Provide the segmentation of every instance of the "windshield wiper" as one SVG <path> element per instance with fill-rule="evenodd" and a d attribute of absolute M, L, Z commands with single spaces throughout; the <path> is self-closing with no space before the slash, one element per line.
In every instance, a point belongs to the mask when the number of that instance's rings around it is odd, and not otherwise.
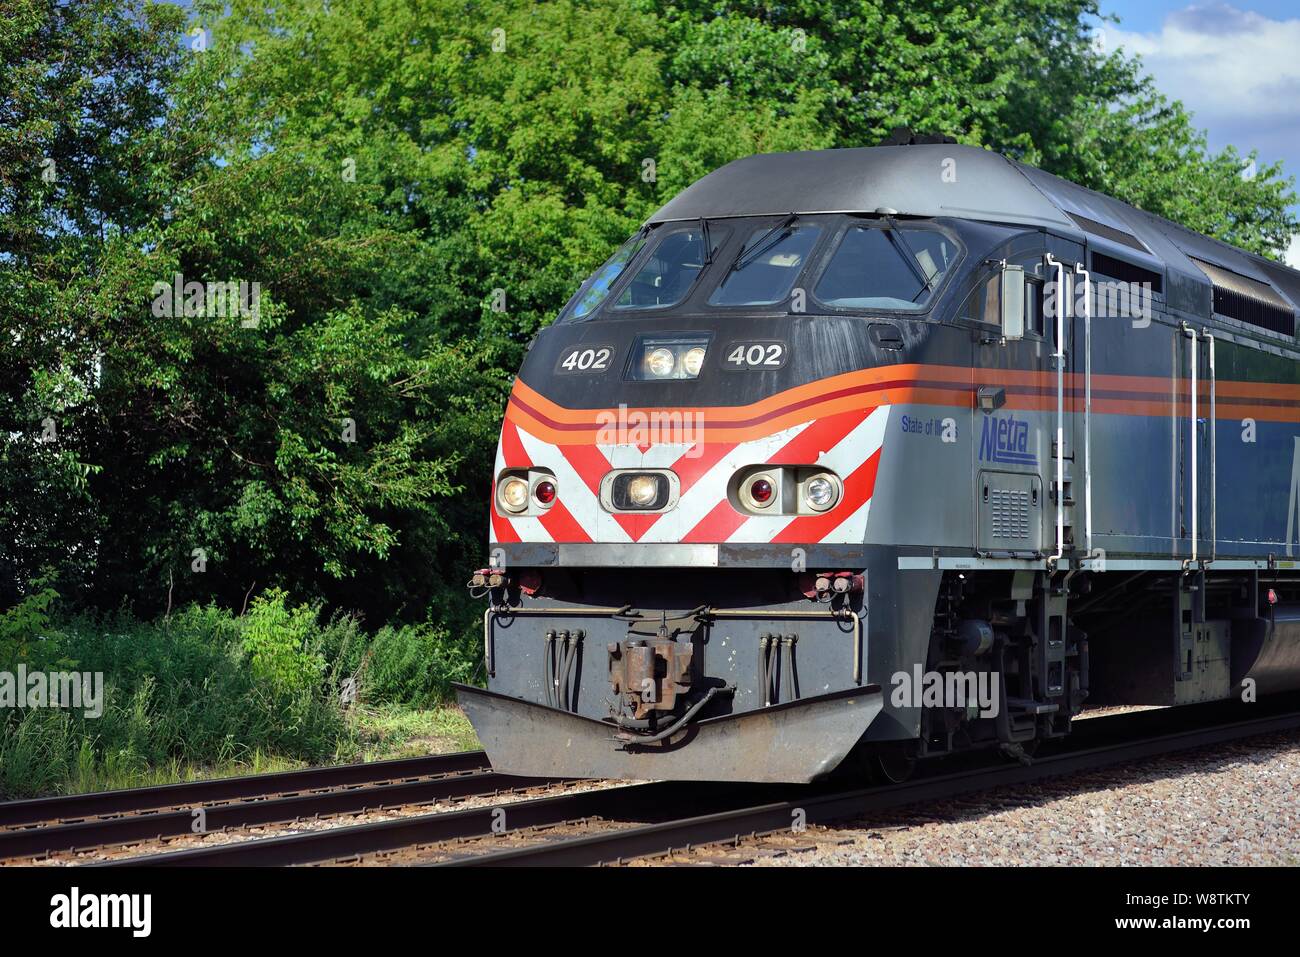
<path fill-rule="evenodd" d="M 743 252 L 733 267 L 732 272 L 738 272 L 754 261 L 760 255 L 782 238 L 792 223 L 798 219 L 798 215 L 792 212 L 781 222 L 775 225 L 762 235 L 756 244 L 747 252 Z"/>
<path fill-rule="evenodd" d="M 884 231 L 887 237 L 899 252 L 915 276 L 922 284 L 922 288 L 910 301 L 915 302 L 924 293 L 932 290 L 935 277 L 927 277 L 921 269 L 918 258 L 895 221 L 886 218 L 886 225 Z"/>

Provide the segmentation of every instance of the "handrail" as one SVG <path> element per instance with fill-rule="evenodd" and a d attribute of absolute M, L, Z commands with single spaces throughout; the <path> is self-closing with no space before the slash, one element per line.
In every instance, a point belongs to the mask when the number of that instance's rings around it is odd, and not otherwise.
<path fill-rule="evenodd" d="M 1084 268 L 1083 262 L 1075 265 L 1075 272 L 1083 277 L 1084 287 L 1084 353 L 1085 398 L 1084 411 L 1084 471 L 1085 553 L 1090 564 L 1093 558 L 1093 514 L 1091 492 L 1091 424 L 1092 400 L 1091 350 L 1092 292 L 1090 272 Z"/>
<path fill-rule="evenodd" d="M 1057 351 L 1052 355 L 1056 362 L 1057 394 L 1056 445 L 1055 453 L 1056 475 L 1056 552 L 1048 560 L 1053 569 L 1064 556 L 1064 378 L 1065 356 L 1065 327 L 1064 320 L 1067 298 L 1065 279 L 1065 263 L 1055 260 L 1049 252 L 1046 259 L 1048 267 L 1057 269 L 1057 294 L 1055 298 L 1057 317 Z"/>
<path fill-rule="evenodd" d="M 1210 562 L 1217 558 L 1217 418 L 1216 414 L 1217 380 L 1215 361 L 1215 337 L 1210 331 L 1203 331 L 1202 338 L 1206 341 L 1208 351 L 1209 395 L 1210 409 L 1209 413 L 1210 465 L 1209 487 L 1211 506 Z"/>
<path fill-rule="evenodd" d="M 1190 440 L 1191 508 L 1191 542 L 1189 563 L 1195 563 L 1197 559 L 1197 549 L 1199 532 L 1198 523 L 1197 420 L 1198 363 L 1197 346 L 1198 337 L 1195 330 L 1184 321 L 1181 326 L 1190 343 Z"/>

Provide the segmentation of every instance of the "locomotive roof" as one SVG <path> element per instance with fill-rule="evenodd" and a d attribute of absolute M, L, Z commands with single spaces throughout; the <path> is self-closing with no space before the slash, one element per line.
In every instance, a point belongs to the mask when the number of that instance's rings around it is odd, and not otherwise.
<path fill-rule="evenodd" d="M 733 161 L 687 187 L 649 218 L 653 222 L 760 215 L 888 212 L 906 216 L 951 217 L 1047 228 L 1082 241 L 1085 237 L 1093 248 L 1166 274 L 1169 303 L 1204 316 L 1212 314 L 1211 283 L 1300 314 L 1300 272 L 1185 228 L 1177 224 L 986 149 L 948 144 L 924 144 L 761 154 Z"/>

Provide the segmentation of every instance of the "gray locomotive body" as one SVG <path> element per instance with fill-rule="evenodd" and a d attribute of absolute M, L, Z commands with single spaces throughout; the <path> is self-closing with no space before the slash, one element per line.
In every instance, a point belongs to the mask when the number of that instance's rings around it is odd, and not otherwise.
<path fill-rule="evenodd" d="M 970 747 L 997 747 L 1021 757 L 1043 739 L 1064 735 L 1085 702 L 1179 704 L 1300 687 L 1300 591 L 1290 554 L 1300 533 L 1300 370 L 1294 337 L 1300 274 L 991 153 L 948 144 L 756 156 L 727 165 L 679 194 L 587 281 L 530 350 L 508 403 L 493 479 L 490 566 L 474 577 L 489 603 L 483 622 L 488 690 L 460 687 L 460 698 L 497 770 L 529 775 L 808 782 L 860 757 L 888 776 L 902 775 L 916 759 Z"/>

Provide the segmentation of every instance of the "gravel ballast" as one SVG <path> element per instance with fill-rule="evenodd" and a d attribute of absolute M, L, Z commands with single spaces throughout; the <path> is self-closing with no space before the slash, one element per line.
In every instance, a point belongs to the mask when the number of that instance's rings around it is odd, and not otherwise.
<path fill-rule="evenodd" d="M 810 848 L 774 857 L 759 855 L 754 864 L 784 866 L 834 865 L 939 866 L 1006 865 L 1300 865 L 1300 733 L 1289 732 L 999 790 L 877 815 L 868 819 L 809 829 Z"/>

